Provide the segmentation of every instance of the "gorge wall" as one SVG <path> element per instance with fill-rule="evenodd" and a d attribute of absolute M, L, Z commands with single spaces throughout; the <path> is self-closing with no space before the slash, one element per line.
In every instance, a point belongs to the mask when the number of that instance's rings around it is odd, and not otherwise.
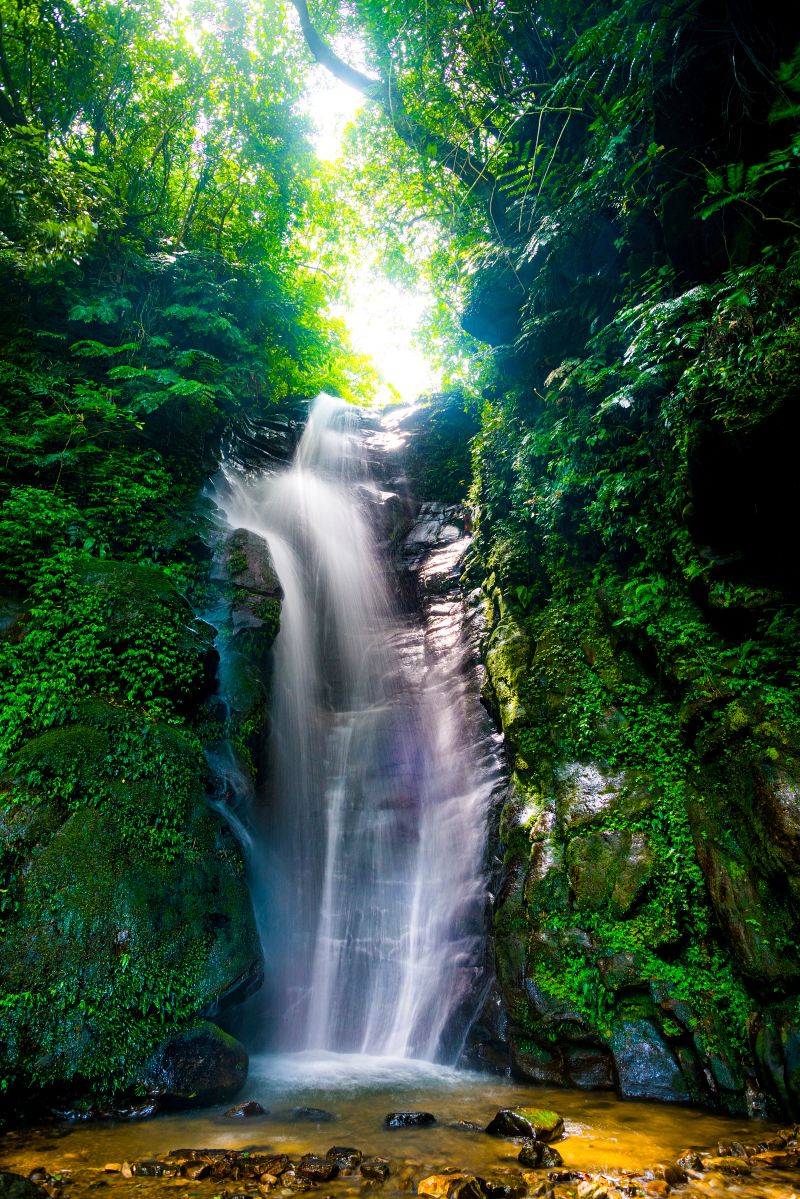
<path fill-rule="evenodd" d="M 572 122 L 555 159 L 562 177 L 549 194 L 511 198 L 516 233 L 484 255 L 463 320 L 468 331 L 494 346 L 494 373 L 480 400 L 472 494 L 478 534 L 466 578 L 483 589 L 490 630 L 485 645 L 489 703 L 505 730 L 517 793 L 501 824 L 506 868 L 495 917 L 498 980 L 507 1006 L 512 1069 L 526 1079 L 672 1101 L 696 1101 L 734 1111 L 798 1110 L 800 1096 L 800 946 L 798 932 L 800 841 L 797 561 L 791 545 L 799 485 L 788 460 L 798 432 L 800 264 L 796 198 L 786 189 L 796 176 L 797 28 L 769 7 L 697 5 L 676 22 L 657 13 L 625 30 L 587 15 L 579 48 L 562 69 L 555 93 L 564 104 L 576 96 L 575 62 L 611 81 L 602 99 L 624 113 L 611 140 L 604 119 Z"/>

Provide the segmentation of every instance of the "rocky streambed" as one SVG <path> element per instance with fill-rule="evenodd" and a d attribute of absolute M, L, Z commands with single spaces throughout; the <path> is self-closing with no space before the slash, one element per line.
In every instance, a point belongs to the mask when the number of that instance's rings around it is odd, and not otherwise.
<path fill-rule="evenodd" d="M 173 1193 L 205 1199 L 254 1199 L 268 1195 L 283 1199 L 305 1192 L 337 1198 L 379 1192 L 388 1199 L 415 1194 L 435 1199 L 658 1199 L 674 1194 L 692 1199 L 729 1195 L 744 1199 L 787 1199 L 798 1192 L 800 1156 L 797 1127 L 718 1116 L 694 1110 L 618 1100 L 603 1094 L 545 1090 L 420 1063 L 395 1064 L 327 1055 L 320 1059 L 255 1059 L 247 1092 L 236 1106 L 163 1116 L 153 1121 L 62 1123 L 6 1134 L 0 1153 L 0 1167 L 8 1176 L 0 1184 L 0 1195 L 24 1199 L 84 1199 L 99 1192 L 128 1199 Z"/>

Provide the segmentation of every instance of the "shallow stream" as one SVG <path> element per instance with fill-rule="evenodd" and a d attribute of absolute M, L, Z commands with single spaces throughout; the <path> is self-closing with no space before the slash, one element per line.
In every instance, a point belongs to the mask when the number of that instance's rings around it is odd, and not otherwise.
<path fill-rule="evenodd" d="M 413 1180 L 405 1179 L 406 1192 L 423 1176 L 451 1166 L 482 1174 L 517 1165 L 517 1143 L 449 1126 L 463 1120 L 485 1126 L 499 1108 L 514 1106 L 554 1107 L 565 1119 L 566 1135 L 557 1145 L 567 1168 L 592 1172 L 643 1171 L 673 1160 L 688 1147 L 715 1148 L 719 1141 L 756 1141 L 771 1135 L 777 1124 L 715 1115 L 693 1109 L 621 1100 L 610 1094 L 533 1088 L 504 1078 L 464 1072 L 422 1061 L 329 1054 L 306 1054 L 254 1057 L 243 1099 L 257 1099 L 270 1114 L 246 1119 L 226 1118 L 224 1107 L 164 1116 L 150 1121 L 55 1125 L 8 1135 L 3 1147 L 2 1167 L 25 1175 L 39 1165 L 73 1179 L 65 1194 L 71 1198 L 107 1185 L 131 1195 L 175 1192 L 176 1187 L 203 1197 L 220 1192 L 219 1184 L 163 1179 L 123 1179 L 119 1173 L 104 1173 L 105 1165 L 162 1156 L 177 1148 L 218 1148 L 279 1152 L 294 1156 L 309 1152 L 324 1154 L 333 1145 L 350 1146 L 388 1158 L 393 1169 L 383 1193 L 397 1193 L 404 1164 L 414 1163 Z M 436 1126 L 389 1131 L 384 1125 L 385 1114 L 395 1110 L 426 1110 L 436 1116 Z M 784 1183 L 741 1179 L 728 1184 L 737 1195 L 792 1195 L 787 1176 Z M 324 1184 L 324 1193 L 358 1194 L 359 1177 Z M 290 1110 L 304 1107 L 325 1109 L 331 1120 L 297 1119 Z"/>

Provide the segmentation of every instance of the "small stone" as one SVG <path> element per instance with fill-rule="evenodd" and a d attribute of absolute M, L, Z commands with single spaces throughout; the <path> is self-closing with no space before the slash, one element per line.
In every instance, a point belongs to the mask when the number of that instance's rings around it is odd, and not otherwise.
<path fill-rule="evenodd" d="M 457 1131 L 472 1133 L 484 1133 L 484 1126 L 471 1121 L 462 1120 L 450 1123 L 446 1126 Z"/>
<path fill-rule="evenodd" d="M 128 1161 L 122 1163 L 120 1171 L 122 1177 L 129 1179 L 133 1177 L 133 1171 L 131 1165 Z"/>
<path fill-rule="evenodd" d="M 349 1147 L 333 1146 L 326 1152 L 326 1157 L 335 1161 L 340 1171 L 353 1171 L 357 1170 L 362 1160 L 362 1152 L 358 1149 Z"/>
<path fill-rule="evenodd" d="M 531 1168 L 551 1168 L 563 1165 L 563 1159 L 558 1151 L 541 1141 L 529 1140 L 522 1147 L 517 1159 L 521 1165 Z"/>
<path fill-rule="evenodd" d="M 502 1172 L 498 1171 L 490 1176 L 476 1180 L 488 1199 L 523 1199 L 527 1194 L 527 1187 L 521 1175 L 514 1172 Z"/>
<path fill-rule="evenodd" d="M 677 1158 L 676 1165 L 683 1170 L 698 1171 L 702 1171 L 704 1167 L 703 1160 L 698 1151 L 691 1149 L 687 1149 Z"/>
<path fill-rule="evenodd" d="M 376 1156 L 362 1158 L 360 1165 L 361 1175 L 365 1178 L 375 1180 L 383 1181 L 390 1175 L 390 1166 L 388 1160 L 384 1158 Z"/>
<path fill-rule="evenodd" d="M 688 1180 L 688 1176 L 686 1170 L 677 1164 L 668 1164 L 659 1168 L 660 1175 L 663 1179 L 670 1187 L 674 1187 L 684 1185 Z"/>
<path fill-rule="evenodd" d="M 170 1164 L 154 1160 L 146 1160 L 132 1163 L 130 1167 L 132 1176 L 138 1177 L 167 1178 L 176 1176 L 178 1172 L 177 1166 Z"/>
<path fill-rule="evenodd" d="M 498 1112 L 486 1128 L 486 1132 L 491 1135 L 513 1138 L 523 1137 L 531 1140 L 552 1141 L 563 1132 L 564 1126 L 563 1119 L 554 1111 L 547 1109 L 519 1108 L 521 1109 L 503 1109 Z"/>
<path fill-rule="evenodd" d="M 408 1127 L 420 1127 L 434 1125 L 437 1121 L 432 1113 L 421 1111 L 409 1111 L 405 1112 L 390 1112 L 385 1118 L 384 1123 L 386 1127 L 393 1129 Z"/>
<path fill-rule="evenodd" d="M 552 1199 L 554 1194 L 552 1183 L 538 1175 L 527 1171 L 522 1175 L 528 1188 L 529 1199 Z"/>
<path fill-rule="evenodd" d="M 723 1155 L 709 1158 L 705 1164 L 707 1169 L 730 1175 L 742 1175 L 751 1173 L 751 1169 L 750 1164 L 745 1160 L 736 1156 Z"/>
<path fill-rule="evenodd" d="M 279 1177 L 283 1175 L 289 1168 L 291 1164 L 290 1159 L 287 1155 L 279 1154 L 267 1158 L 260 1164 L 265 1173 Z"/>
<path fill-rule="evenodd" d="M 800 1168 L 800 1153 L 793 1151 L 768 1151 L 755 1154 L 750 1160 L 752 1164 L 771 1169 L 786 1170 L 792 1170 Z"/>
<path fill-rule="evenodd" d="M 260 1103 L 254 1100 L 250 1100 L 241 1103 L 229 1109 L 224 1113 L 226 1118 L 247 1118 L 264 1115 L 268 1114 Z"/>
<path fill-rule="evenodd" d="M 122 1169 L 122 1163 L 111 1162 L 104 1164 L 103 1171 L 109 1173 L 120 1173 Z"/>
<path fill-rule="evenodd" d="M 288 1169 L 280 1178 L 282 1193 L 293 1193 L 310 1190 L 313 1184 L 306 1178 L 301 1177 L 294 1169 Z"/>
<path fill-rule="evenodd" d="M 577 1193 L 580 1199 L 617 1199 L 618 1193 L 614 1188 L 604 1181 L 590 1180 L 578 1182 Z"/>
<path fill-rule="evenodd" d="M 206 1162 L 191 1162 L 184 1165 L 182 1169 L 184 1177 L 189 1179 L 198 1181 L 207 1178 L 212 1172 L 212 1165 Z"/>
<path fill-rule="evenodd" d="M 485 1199 L 481 1184 L 483 1180 L 479 1180 L 476 1176 L 458 1172 L 431 1175 L 419 1182 L 417 1188 L 418 1195 L 425 1195 L 433 1199 Z"/>
<path fill-rule="evenodd" d="M 338 1174 L 339 1168 L 335 1160 L 328 1157 L 322 1157 L 312 1154 L 306 1154 L 301 1159 L 296 1168 L 296 1172 L 300 1177 L 313 1182 L 328 1182 Z"/>

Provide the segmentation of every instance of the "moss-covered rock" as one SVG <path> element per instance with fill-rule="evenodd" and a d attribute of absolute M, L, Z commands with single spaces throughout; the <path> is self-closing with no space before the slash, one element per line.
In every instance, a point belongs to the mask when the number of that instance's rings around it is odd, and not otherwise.
<path fill-rule="evenodd" d="M 191 1024 L 202 1011 L 216 1009 L 259 984 L 261 969 L 260 949 L 247 893 L 240 850 L 219 818 L 199 804 L 190 815 L 186 830 L 187 848 L 179 864 L 153 852 L 144 840 L 132 843 L 110 813 L 85 808 L 72 814 L 44 846 L 35 851 L 15 886 L 15 913 L 8 922 L 0 954 L 0 972 L 7 994 L 2 1016 L 5 1072 L 21 1085 L 42 1084 L 54 1095 L 73 1098 L 100 1090 L 109 1093 L 134 1086 L 155 1046 L 163 1042 L 165 1029 Z"/>
<path fill-rule="evenodd" d="M 158 1046 L 136 1079 L 136 1086 L 145 1090 L 149 1098 L 157 1100 L 160 1109 L 193 1107 L 226 1102 L 239 1092 L 247 1077 L 248 1055 L 240 1042 L 206 1020 L 176 1034 Z"/>
<path fill-rule="evenodd" d="M 748 739 L 763 718 L 753 704 L 740 725 L 728 720 L 712 755 L 706 745 L 696 759 L 680 739 L 685 728 L 673 716 L 677 708 L 636 660 L 614 652 L 616 613 L 577 593 L 570 613 L 547 610 L 540 621 L 522 620 L 505 605 L 492 605 L 495 624 L 488 637 L 485 660 L 496 709 L 511 745 L 516 792 L 501 818 L 508 884 L 502 889 L 495 924 L 498 977 L 509 1008 L 512 1068 L 518 1076 L 549 1084 L 608 1087 L 644 1097 L 712 1103 L 733 1111 L 744 1110 L 756 1077 L 787 1106 L 786 1074 L 793 1044 L 790 1024 L 779 1034 L 760 1024 L 761 1065 L 749 1047 L 749 1028 L 759 1007 L 745 980 L 791 986 L 796 950 L 792 927 L 795 777 L 783 756 L 764 758 Z M 604 751 L 606 759 L 565 756 L 582 745 Z"/>

